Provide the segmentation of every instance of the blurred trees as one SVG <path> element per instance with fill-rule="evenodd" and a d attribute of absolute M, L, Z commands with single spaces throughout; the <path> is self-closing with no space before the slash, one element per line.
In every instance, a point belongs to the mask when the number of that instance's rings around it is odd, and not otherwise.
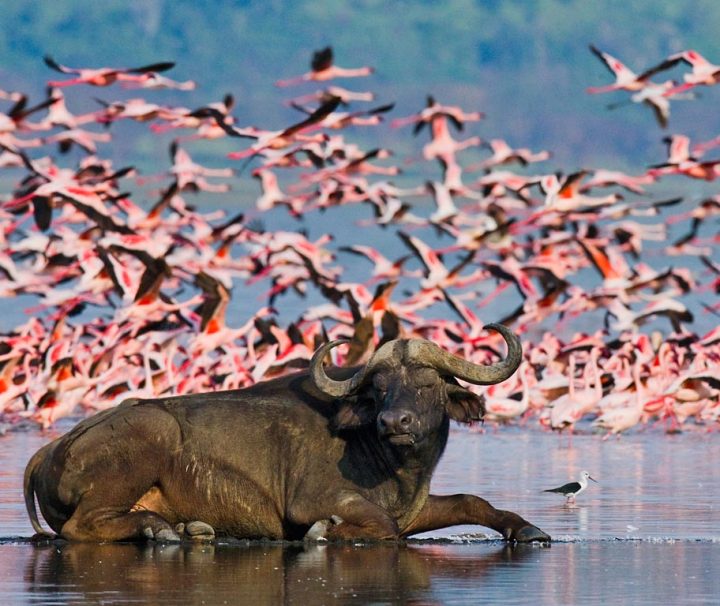
<path fill-rule="evenodd" d="M 552 148 L 559 159 L 585 163 L 618 156 L 618 165 L 643 165 L 661 160 L 661 135 L 650 112 L 635 106 L 609 113 L 604 109 L 609 99 L 585 95 L 584 88 L 610 80 L 603 66 L 586 49 L 591 42 L 616 55 L 634 69 L 642 69 L 683 48 L 695 48 L 711 60 L 720 61 L 720 8 L 714 0 L 679 3 L 671 1 L 609 0 L 600 3 L 577 0 L 540 0 L 530 3 L 489 0 L 422 1 L 250 0 L 177 1 L 163 0 L 68 0 L 50 3 L 25 2 L 5 3 L 0 28 L 0 88 L 44 93 L 31 87 L 50 76 L 41 59 L 47 52 L 69 66 L 131 65 L 160 60 L 176 60 L 173 78 L 198 80 L 200 89 L 183 97 L 184 104 L 203 104 L 231 91 L 239 98 L 236 113 L 241 122 L 252 124 L 269 118 L 283 124 L 292 111 L 282 107 L 273 80 L 306 71 L 312 50 L 333 44 L 339 65 L 371 64 L 379 68 L 373 87 L 398 104 L 397 112 L 413 111 L 422 105 L 425 94 L 432 93 L 444 101 L 487 112 L 489 118 L 504 124 L 504 134 L 519 144 Z M 700 137 L 717 132 L 719 117 L 698 125 L 686 103 L 674 106 L 670 130 Z"/>

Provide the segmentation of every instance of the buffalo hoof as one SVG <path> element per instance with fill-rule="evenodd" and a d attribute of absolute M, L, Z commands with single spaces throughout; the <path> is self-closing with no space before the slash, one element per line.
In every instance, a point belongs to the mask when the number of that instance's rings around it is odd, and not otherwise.
<path fill-rule="evenodd" d="M 332 527 L 342 523 L 344 521 L 338 516 L 333 515 L 330 519 L 319 520 L 313 524 L 304 536 L 304 541 L 327 541 L 327 536 L 328 530 Z"/>
<path fill-rule="evenodd" d="M 523 543 L 537 542 L 546 543 L 551 542 L 551 536 L 547 534 L 538 528 L 532 525 L 527 525 L 516 531 L 511 532 L 507 538 L 507 539 Z"/>
<path fill-rule="evenodd" d="M 143 532 L 143 533 L 148 539 L 166 543 L 174 543 L 182 541 L 180 537 L 172 528 L 162 528 L 156 532 L 150 527 L 146 527 Z"/>
<path fill-rule="evenodd" d="M 192 540 L 201 541 L 211 541 L 215 539 L 215 532 L 213 527 L 206 523 L 201 521 L 191 521 L 185 525 L 184 531 Z"/>

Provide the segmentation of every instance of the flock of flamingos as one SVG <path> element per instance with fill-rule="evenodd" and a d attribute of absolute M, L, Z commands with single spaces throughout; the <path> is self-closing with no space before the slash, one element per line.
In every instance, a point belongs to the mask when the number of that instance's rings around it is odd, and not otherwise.
<path fill-rule="evenodd" d="M 606 437 L 644 424 L 674 430 L 712 431 L 720 421 L 720 328 L 707 331 L 720 313 L 718 246 L 719 195 L 700 200 L 656 200 L 651 192 L 654 183 L 670 178 L 714 180 L 720 173 L 720 160 L 704 159 L 720 138 L 693 145 L 684 134 L 667 137 L 669 156 L 637 176 L 600 168 L 566 174 L 545 169 L 550 153 L 513 148 L 505 140 L 461 134 L 485 116 L 431 98 L 411 116 L 392 118 L 393 104 L 376 104 L 373 92 L 348 90 L 334 81 L 371 76 L 373 68 L 339 68 L 329 47 L 315 52 L 308 73 L 275 84 L 319 89 L 288 101 L 299 112 L 296 122 L 272 131 L 241 124 L 233 114 L 233 96 L 196 108 L 174 107 L 136 98 L 109 100 L 118 88 L 191 90 L 196 85 L 163 76 L 172 62 L 133 68 L 74 69 L 46 57 L 45 64 L 58 73 L 44 100 L 31 104 L 24 93 L 0 90 L 0 293 L 6 306 L 14 306 L 18 294 L 35 297 L 25 321 L 0 335 L 0 417 L 6 429 L 33 421 L 47 429 L 62 417 L 111 407 L 130 396 L 151 397 L 241 387 L 306 365 L 316 346 L 328 339 L 351 339 L 335 363 L 361 363 L 381 341 L 402 336 L 424 338 L 477 363 L 490 363 L 502 354 L 499 336 L 483 331 L 483 323 L 501 320 L 522 336 L 526 356 L 516 376 L 500 385 L 474 388 L 485 395 L 488 423 L 534 423 L 556 430 L 593 430 Z M 650 105 L 662 127 L 668 124 L 670 103 L 720 81 L 720 69 L 694 51 L 679 52 L 638 75 L 606 52 L 590 47 L 615 77 L 613 84 L 587 89 L 591 93 L 628 91 L 627 102 Z M 115 166 L 101 154 L 130 120 L 167 139 L 172 161 L 163 177 L 143 177 L 137 168 Z M 383 126 L 422 142 L 417 156 L 403 160 L 384 148 L 363 149 L 345 138 L 362 130 L 365 141 Z M 257 199 L 237 199 L 237 213 L 203 209 L 214 192 L 232 197 L 229 180 L 256 177 Z M 209 168 L 194 162 L 188 150 L 200 139 L 237 145 L 227 157 L 234 167 Z M 64 90 L 79 94 L 102 87 L 104 100 L 91 113 L 73 114 Z M 332 236 L 348 205 L 366 205 L 368 221 L 345 227 L 342 243 Z M 259 302 L 248 318 L 227 314 L 232 294 Z M 273 213 L 286 212 L 298 219 L 296 231 L 271 230 Z M 272 307 L 281 297 L 297 297 L 296 317 L 284 318 Z M 652 76 L 679 65 L 688 66 L 681 81 L 654 82 Z M 331 232 L 311 239 L 307 226 Z"/>

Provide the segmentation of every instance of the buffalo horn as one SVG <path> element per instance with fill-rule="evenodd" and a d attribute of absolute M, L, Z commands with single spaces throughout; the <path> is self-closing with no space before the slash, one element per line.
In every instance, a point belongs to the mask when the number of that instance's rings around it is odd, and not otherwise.
<path fill-rule="evenodd" d="M 312 378 L 317 388 L 325 394 L 335 398 L 339 398 L 347 395 L 355 389 L 362 379 L 364 375 L 365 367 L 359 371 L 353 376 L 346 380 L 335 380 L 330 378 L 325 372 L 323 365 L 323 360 L 332 348 L 349 341 L 348 339 L 338 339 L 324 344 L 316 350 L 310 362 L 310 369 Z"/>
<path fill-rule="evenodd" d="M 408 348 L 409 358 L 416 362 L 448 373 L 457 378 L 476 385 L 489 385 L 499 383 L 509 378 L 517 369 L 522 359 L 522 347 L 519 339 L 512 331 L 500 324 L 488 324 L 484 327 L 500 333 L 506 342 L 508 349 L 507 357 L 497 364 L 487 365 L 477 365 L 446 352 L 430 341 L 419 340 L 410 342 Z"/>
<path fill-rule="evenodd" d="M 310 372 L 316 387 L 326 395 L 336 398 L 340 398 L 352 393 L 379 362 L 391 356 L 395 345 L 398 341 L 390 341 L 376 351 L 366 365 L 350 378 L 346 380 L 339 380 L 331 379 L 325 372 L 323 365 L 324 358 L 331 349 L 343 343 L 347 343 L 349 339 L 339 339 L 324 344 L 316 350 L 310 362 Z"/>

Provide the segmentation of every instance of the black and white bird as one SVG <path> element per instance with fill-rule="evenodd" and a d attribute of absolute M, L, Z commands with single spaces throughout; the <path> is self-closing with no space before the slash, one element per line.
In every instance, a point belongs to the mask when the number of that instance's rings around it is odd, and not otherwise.
<path fill-rule="evenodd" d="M 585 490 L 588 485 L 588 480 L 590 480 L 597 483 L 597 480 L 591 477 L 588 471 L 582 471 L 579 480 L 575 482 L 570 482 L 556 488 L 548 489 L 544 490 L 544 492 L 549 492 L 561 494 L 566 497 L 568 503 L 575 503 L 575 497 Z"/>

